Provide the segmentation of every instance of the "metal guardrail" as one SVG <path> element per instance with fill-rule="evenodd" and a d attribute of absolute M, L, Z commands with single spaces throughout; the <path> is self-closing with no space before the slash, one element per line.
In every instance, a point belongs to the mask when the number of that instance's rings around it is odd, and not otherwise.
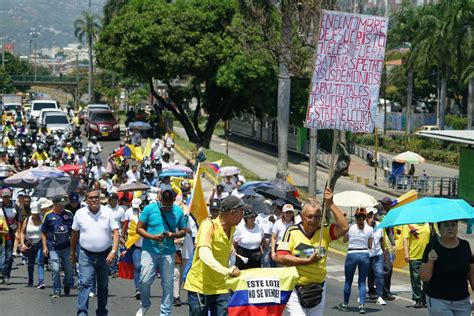
<path fill-rule="evenodd" d="M 63 76 L 43 76 L 21 75 L 11 75 L 10 77 L 12 78 L 13 82 L 17 82 L 38 83 L 50 83 L 71 84 L 77 84 L 77 78 L 75 77 Z"/>
<path fill-rule="evenodd" d="M 414 189 L 419 193 L 426 195 L 447 196 L 458 196 L 459 178 L 455 177 L 443 177 L 421 176 L 408 176 L 404 175 L 402 176 L 397 176 L 396 178 L 386 177 L 386 181 L 388 181 L 389 187 L 393 188 L 399 191 L 405 192 Z"/>
<path fill-rule="evenodd" d="M 367 160 L 367 153 L 371 152 L 373 156 L 374 155 L 374 151 L 360 146 L 358 145 L 353 145 L 350 150 L 351 154 L 353 154 L 365 160 Z M 391 167 L 391 159 L 388 158 L 384 156 L 379 153 L 377 163 L 379 168 L 383 169 L 386 168 L 390 169 Z"/>

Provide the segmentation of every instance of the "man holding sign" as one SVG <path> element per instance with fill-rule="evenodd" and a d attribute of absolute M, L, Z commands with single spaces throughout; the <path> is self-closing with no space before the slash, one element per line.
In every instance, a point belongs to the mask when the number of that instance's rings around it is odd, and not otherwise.
<path fill-rule="evenodd" d="M 302 222 L 296 225 L 289 226 L 285 233 L 282 240 L 279 244 L 275 259 L 276 262 L 285 266 L 295 266 L 298 271 L 300 277 L 296 286 L 291 295 L 287 305 L 287 309 L 290 315 L 305 315 L 318 316 L 324 314 L 325 296 L 326 258 L 325 254 L 331 242 L 341 237 L 347 233 L 349 227 L 347 221 L 342 212 L 333 202 L 333 193 L 329 188 L 325 188 L 324 197 L 326 206 L 332 212 L 337 224 L 326 225 L 321 231 L 322 209 L 320 204 L 313 200 L 306 202 L 301 213 Z M 320 235 L 323 234 L 322 239 L 320 245 Z M 324 251 L 318 250 L 324 247 Z"/>

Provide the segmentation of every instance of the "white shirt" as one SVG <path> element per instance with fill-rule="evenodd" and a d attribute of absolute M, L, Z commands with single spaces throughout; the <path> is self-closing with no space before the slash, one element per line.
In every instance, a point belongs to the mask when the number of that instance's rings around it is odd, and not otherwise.
<path fill-rule="evenodd" d="M 289 226 L 290 226 L 295 224 L 293 222 L 287 223 L 285 221 L 285 223 L 280 219 L 278 219 L 274 224 L 272 228 L 272 234 L 276 234 L 277 236 L 277 242 L 280 242 L 282 239 L 284 235 L 284 234 Z"/>
<path fill-rule="evenodd" d="M 383 238 L 383 234 L 384 230 L 382 229 L 376 229 L 379 225 L 378 221 L 377 223 L 376 221 L 375 228 L 373 228 L 373 244 L 371 249 L 369 249 L 369 256 L 372 257 L 380 255 L 384 254 L 381 245 L 380 239 Z"/>
<path fill-rule="evenodd" d="M 117 204 L 113 209 L 110 205 L 107 205 L 107 206 L 113 213 L 115 221 L 116 221 L 119 226 L 119 232 L 121 235 L 122 227 L 122 222 L 126 221 L 125 220 L 125 211 L 122 207 Z"/>
<path fill-rule="evenodd" d="M 246 195 L 244 194 L 240 191 L 236 189 L 234 189 L 231 194 L 232 195 L 236 196 L 240 198 L 242 198 Z"/>
<path fill-rule="evenodd" d="M 265 234 L 267 235 L 271 235 L 273 226 L 273 223 L 269 220 L 270 216 L 270 215 L 265 214 L 261 213 L 257 216 L 256 220 L 256 224 L 260 226 Z"/>
<path fill-rule="evenodd" d="M 219 195 L 216 191 L 213 195 L 213 192 L 210 193 L 207 198 L 207 204 L 210 204 L 212 199 L 215 199 L 222 200 L 229 195 L 229 193 L 224 191 L 220 194 Z"/>
<path fill-rule="evenodd" d="M 95 214 L 89 211 L 88 207 L 81 208 L 75 214 L 73 222 L 72 229 L 80 232 L 79 244 L 83 248 L 91 252 L 103 252 L 112 246 L 112 231 L 119 228 L 119 226 L 115 220 L 114 214 L 110 208 L 101 205 L 99 211 Z"/>
<path fill-rule="evenodd" d="M 126 174 L 127 177 L 129 182 L 135 181 L 138 182 L 140 181 L 140 176 L 141 178 L 140 172 L 138 170 L 134 173 L 132 169 L 131 169 L 127 171 Z"/>
<path fill-rule="evenodd" d="M 245 222 L 238 225 L 234 233 L 234 240 L 239 246 L 247 249 L 252 250 L 259 248 L 261 244 L 264 237 L 264 233 L 262 229 L 259 225 L 255 224 L 254 228 L 250 229 L 246 226 Z"/>
<path fill-rule="evenodd" d="M 196 237 L 198 228 L 194 219 L 190 216 L 188 217 L 188 221 L 187 228 L 192 232 L 190 233 L 186 233 L 184 239 L 182 251 L 182 255 L 184 259 L 192 259 L 192 255 L 194 252 L 194 245 L 193 238 L 195 238 Z"/>
<path fill-rule="evenodd" d="M 368 242 L 369 238 L 373 237 L 373 228 L 365 223 L 363 230 L 359 229 L 359 227 L 355 223 L 350 226 L 348 233 L 349 239 L 348 251 L 352 251 L 359 252 L 368 252 Z"/>
<path fill-rule="evenodd" d="M 124 221 L 128 221 L 129 223 L 133 221 L 136 225 L 137 224 L 139 220 L 139 216 L 137 211 L 132 208 L 130 208 L 126 210 L 124 216 Z M 143 239 L 141 236 L 135 243 L 135 247 L 136 246 L 141 248 Z"/>
<path fill-rule="evenodd" d="M 102 149 L 99 143 L 98 142 L 95 144 L 91 142 L 89 143 L 88 143 L 86 148 L 89 152 L 94 153 L 94 152 L 98 152 L 98 153 L 102 151 Z"/>
<path fill-rule="evenodd" d="M 91 168 L 91 172 L 93 173 L 95 181 L 96 180 L 100 180 L 102 176 L 102 174 L 106 172 L 106 169 L 102 166 L 95 166 Z"/>

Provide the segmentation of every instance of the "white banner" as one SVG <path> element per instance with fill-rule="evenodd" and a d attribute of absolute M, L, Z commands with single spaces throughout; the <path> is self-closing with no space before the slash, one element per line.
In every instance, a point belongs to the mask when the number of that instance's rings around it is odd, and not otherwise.
<path fill-rule="evenodd" d="M 247 280 L 248 298 L 249 304 L 270 303 L 281 303 L 280 282 L 279 278 L 248 278 Z"/>
<path fill-rule="evenodd" d="M 321 19 L 319 39 L 313 73 L 305 126 L 309 128 L 328 129 L 370 133 L 374 129 L 376 110 L 384 60 L 385 47 L 387 39 L 388 19 L 382 17 L 323 10 L 323 14 Z"/>

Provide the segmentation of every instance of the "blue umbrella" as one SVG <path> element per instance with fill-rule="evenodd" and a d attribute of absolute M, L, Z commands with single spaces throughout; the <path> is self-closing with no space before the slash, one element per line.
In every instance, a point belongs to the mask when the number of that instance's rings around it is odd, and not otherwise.
<path fill-rule="evenodd" d="M 461 199 L 452 199 L 440 198 L 426 197 L 407 204 L 390 211 L 384 218 L 378 228 L 384 228 L 410 224 L 435 223 L 444 221 L 474 218 L 474 208 L 465 201 Z"/>
<path fill-rule="evenodd" d="M 140 121 L 130 123 L 128 127 L 131 129 L 136 129 L 143 130 L 152 129 L 151 125 L 149 123 Z"/>
<path fill-rule="evenodd" d="M 159 178 L 163 178 L 167 176 L 172 177 L 186 177 L 190 174 L 185 172 L 177 170 L 168 170 L 159 174 Z"/>

